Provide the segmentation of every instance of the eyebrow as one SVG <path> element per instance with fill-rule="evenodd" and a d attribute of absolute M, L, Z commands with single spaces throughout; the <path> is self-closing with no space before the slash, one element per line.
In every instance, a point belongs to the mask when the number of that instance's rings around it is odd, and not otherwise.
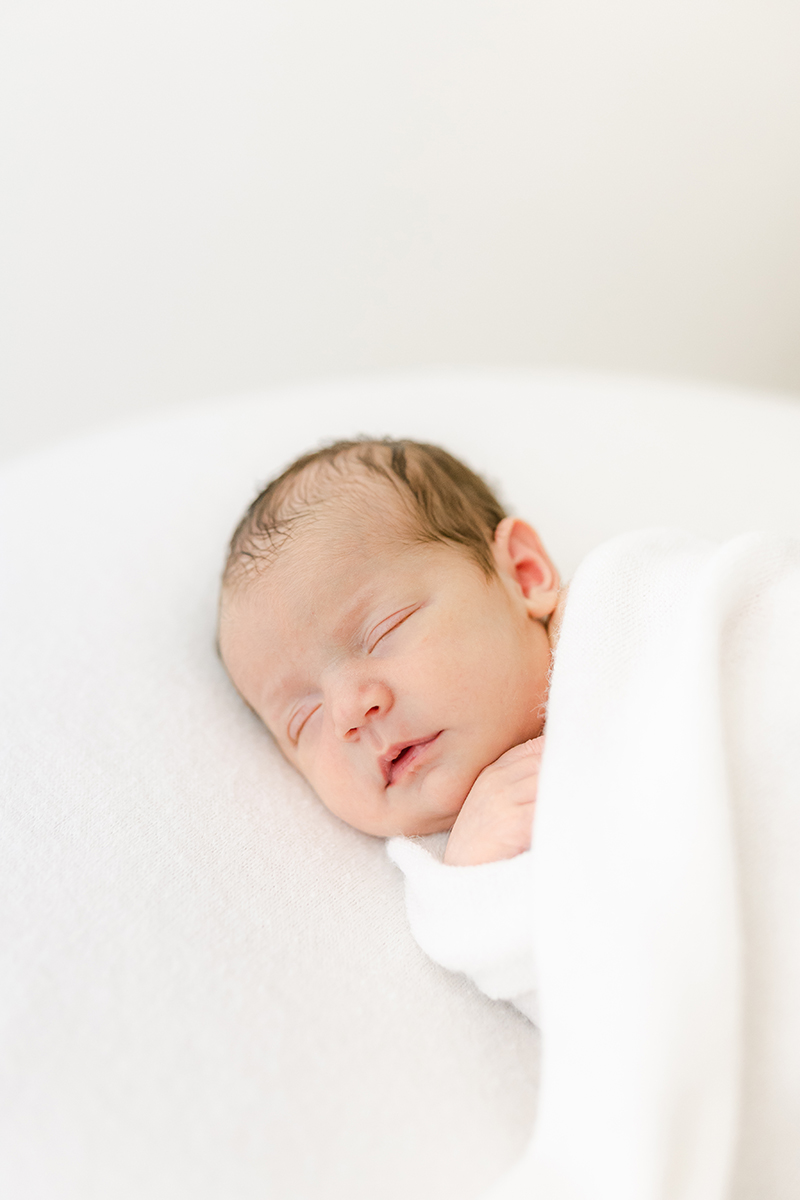
<path fill-rule="evenodd" d="M 369 609 L 374 606 L 379 597 L 380 587 L 374 580 L 362 586 L 350 600 L 332 630 L 333 639 L 338 642 L 351 640 L 354 632 L 362 623 Z"/>

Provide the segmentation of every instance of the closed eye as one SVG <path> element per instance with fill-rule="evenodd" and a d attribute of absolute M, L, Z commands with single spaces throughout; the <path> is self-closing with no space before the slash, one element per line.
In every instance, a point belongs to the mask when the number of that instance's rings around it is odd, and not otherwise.
<path fill-rule="evenodd" d="M 296 746 L 301 733 L 308 721 L 321 707 L 321 702 L 316 702 L 310 704 L 304 705 L 291 716 L 287 729 L 287 733 L 290 741 Z"/>
<path fill-rule="evenodd" d="M 420 603 L 402 609 L 380 622 L 370 633 L 368 639 L 368 652 L 371 653 L 379 643 L 389 634 L 393 632 L 421 607 Z"/>

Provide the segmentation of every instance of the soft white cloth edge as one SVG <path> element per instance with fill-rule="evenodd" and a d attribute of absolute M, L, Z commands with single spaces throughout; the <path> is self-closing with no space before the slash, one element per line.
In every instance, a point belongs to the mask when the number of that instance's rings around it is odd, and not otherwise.
<path fill-rule="evenodd" d="M 416 840 L 397 837 L 387 843 L 388 857 L 404 872 L 407 915 L 413 933 L 422 950 L 448 970 L 466 973 L 488 997 L 513 1001 L 533 1020 L 536 972 L 531 931 L 531 851 L 505 860 L 469 866 L 458 866 L 442 863 Z"/>

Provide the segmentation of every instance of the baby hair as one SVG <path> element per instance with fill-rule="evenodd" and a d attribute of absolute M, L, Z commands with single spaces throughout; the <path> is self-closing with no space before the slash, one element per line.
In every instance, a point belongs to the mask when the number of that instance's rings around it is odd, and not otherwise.
<path fill-rule="evenodd" d="M 402 507 L 387 503 L 385 518 L 397 522 L 397 534 L 416 544 L 439 542 L 463 549 L 490 579 L 496 573 L 490 549 L 495 530 L 507 513 L 487 484 L 463 463 L 439 446 L 407 440 L 361 438 L 350 441 L 339 441 L 299 457 L 261 491 L 249 507 L 232 536 L 222 586 L 234 586 L 271 561 L 297 526 L 335 503 L 347 505 L 353 514 L 376 509 L 375 482 L 392 487 Z"/>

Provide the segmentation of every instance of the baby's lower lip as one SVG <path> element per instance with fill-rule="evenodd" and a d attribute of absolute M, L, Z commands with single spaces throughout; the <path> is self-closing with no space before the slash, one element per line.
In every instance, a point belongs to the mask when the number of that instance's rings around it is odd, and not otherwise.
<path fill-rule="evenodd" d="M 394 785 L 401 780 L 422 757 L 427 750 L 438 738 L 442 730 L 428 739 L 416 743 L 402 753 L 402 757 L 390 765 L 387 787 Z"/>

